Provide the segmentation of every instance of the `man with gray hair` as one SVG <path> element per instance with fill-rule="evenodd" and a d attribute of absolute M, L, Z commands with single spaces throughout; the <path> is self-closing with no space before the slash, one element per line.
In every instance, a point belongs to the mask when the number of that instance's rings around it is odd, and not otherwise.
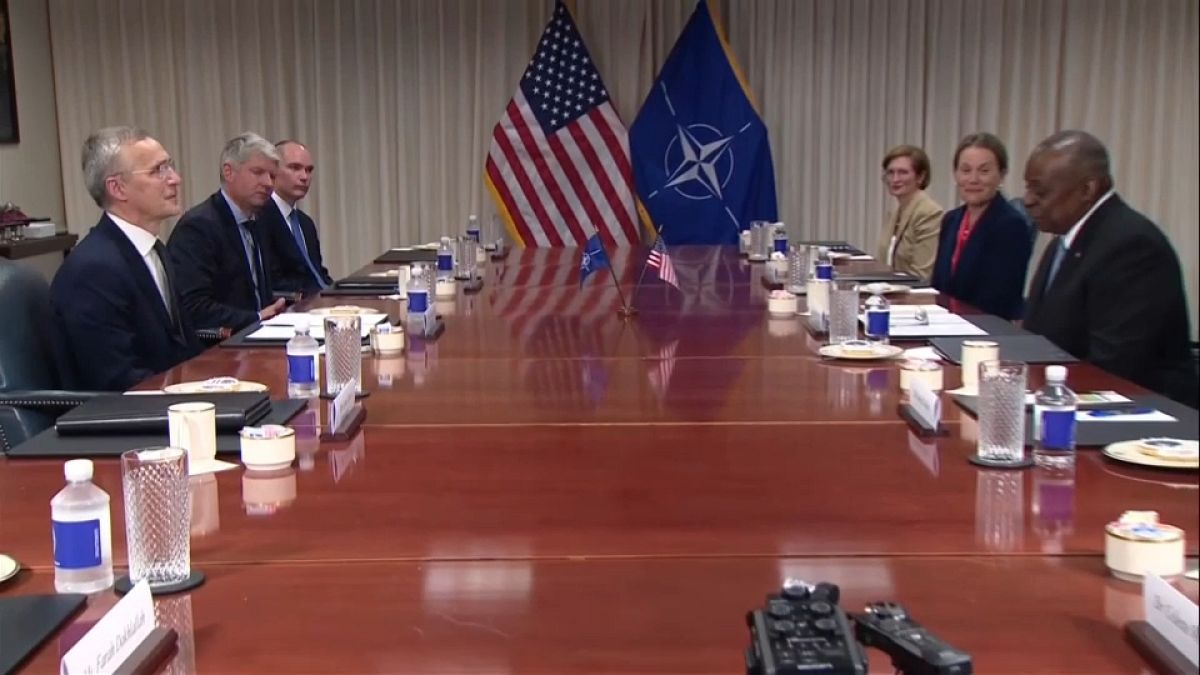
<path fill-rule="evenodd" d="M 177 296 L 178 279 L 158 235 L 163 221 L 180 213 L 177 196 L 180 177 L 171 158 L 161 144 L 142 130 L 130 127 L 111 127 L 98 130 L 86 139 L 82 151 L 82 166 L 88 191 L 103 212 L 97 224 L 64 261 L 51 285 L 51 301 L 59 324 L 63 351 L 70 355 L 73 378 L 81 388 L 122 391 L 199 353 L 201 347 Z"/>
<path fill-rule="evenodd" d="M 264 250 L 255 220 L 257 214 L 270 198 L 274 174 L 278 167 L 279 155 L 273 144 L 256 134 L 246 131 L 227 142 L 220 157 L 220 189 L 203 202 L 188 210 L 178 222 L 170 237 L 169 249 L 180 278 L 180 297 L 193 322 L 200 328 L 226 328 L 237 330 L 257 321 L 275 316 L 284 306 L 284 299 L 275 300 L 271 288 L 269 251 Z"/>
<path fill-rule="evenodd" d="M 1080 130 L 1059 131 L 1042 141 L 1032 153 L 1025 168 L 1025 206 L 1037 228 L 1055 236 L 1032 279 L 1023 327 L 1041 335 L 1073 355 L 1138 384 L 1193 406 L 1197 405 L 1197 376 L 1188 350 L 1189 322 L 1179 261 L 1169 240 L 1154 223 L 1127 205 L 1114 191 L 1107 149 L 1097 138 Z"/>

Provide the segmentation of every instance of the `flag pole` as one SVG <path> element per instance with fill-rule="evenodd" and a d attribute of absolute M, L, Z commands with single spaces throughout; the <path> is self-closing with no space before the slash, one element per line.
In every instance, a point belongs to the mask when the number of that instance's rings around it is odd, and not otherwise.
<path fill-rule="evenodd" d="M 626 301 L 615 272 L 611 259 L 608 266 L 612 280 L 617 291 L 621 302 L 621 306 L 618 310 L 618 315 L 627 320 L 637 313 L 637 310 L 629 305 Z"/>
<path fill-rule="evenodd" d="M 643 261 L 643 265 L 641 271 L 633 289 L 631 292 L 631 301 L 636 298 L 636 293 L 644 279 L 645 272 L 648 266 L 648 255 L 647 259 Z M 661 223 L 657 229 L 655 238 L 651 243 L 650 248 L 651 252 L 660 238 L 663 226 Z"/>

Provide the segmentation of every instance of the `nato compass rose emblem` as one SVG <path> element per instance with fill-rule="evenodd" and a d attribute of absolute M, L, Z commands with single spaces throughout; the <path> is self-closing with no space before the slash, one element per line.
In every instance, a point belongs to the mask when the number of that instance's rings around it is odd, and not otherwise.
<path fill-rule="evenodd" d="M 733 144 L 737 136 L 751 128 L 754 122 L 748 122 L 734 133 L 728 135 L 714 125 L 703 123 L 684 124 L 680 122 L 665 86 L 659 83 L 666 106 L 675 120 L 676 131 L 664 150 L 663 166 L 667 179 L 663 187 L 648 194 L 649 200 L 666 190 L 672 190 L 683 198 L 700 201 L 714 199 L 723 203 L 725 199 L 724 191 L 734 173 Z M 736 226 L 737 220 L 726 206 L 725 211 Z"/>

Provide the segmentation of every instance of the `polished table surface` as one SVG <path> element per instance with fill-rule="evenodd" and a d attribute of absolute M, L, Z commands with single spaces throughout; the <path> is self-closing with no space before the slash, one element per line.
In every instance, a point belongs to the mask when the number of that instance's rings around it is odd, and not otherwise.
<path fill-rule="evenodd" d="M 897 416 L 898 372 L 894 363 L 862 365 L 823 360 L 800 319 L 768 319 L 760 269 L 725 248 L 681 248 L 673 251 L 683 293 L 648 275 L 635 296 L 638 316 L 622 322 L 612 281 L 603 272 L 578 288 L 578 251 L 525 250 L 487 266 L 483 291 L 437 302 L 448 328 L 437 342 L 413 342 L 401 357 L 364 357 L 366 425 L 349 443 L 317 443 L 317 427 L 329 420 L 325 404 L 315 400 L 296 420 L 299 460 L 292 469 L 262 476 L 237 470 L 192 479 L 192 562 L 211 576 L 208 585 L 184 597 L 158 601 L 166 614 L 186 612 L 195 630 L 171 672 L 737 672 L 747 637 L 742 617 L 787 576 L 841 583 L 849 609 L 869 600 L 897 599 L 936 632 L 974 654 L 977 672 L 1139 672 L 1139 657 L 1119 639 L 1121 621 L 1140 616 L 1138 587 L 1107 578 L 1103 566 L 1103 525 L 1128 509 L 1154 509 L 1185 530 L 1191 556 L 1200 540 L 1197 474 L 1158 471 L 1111 463 L 1095 449 L 1080 449 L 1075 470 L 981 471 L 965 460 L 974 450 L 977 422 L 946 399 L 946 437 L 918 438 Z M 53 588 L 47 501 L 62 485 L 60 461 L 0 459 L 0 548 L 28 567 L 0 593 L 42 592 Z M 230 375 L 285 391 L 284 359 L 279 348 L 213 349 L 138 388 Z M 100 459 L 96 481 L 113 496 L 114 554 L 120 567 L 125 551 L 118 463 Z M 1085 364 L 1070 367 L 1076 389 L 1142 390 Z M 305 307 L 356 303 L 400 316 L 404 305 L 391 297 L 335 297 L 310 299 Z M 614 264 L 628 292 L 645 254 L 615 252 Z M 75 627 L 40 654 L 31 671 L 50 671 Z M 872 651 L 873 672 L 888 672 L 883 655 Z M 934 296 L 910 295 L 897 302 L 946 302 Z M 106 593 L 92 601 L 91 616 L 112 601 Z M 959 384 L 958 368 L 946 366 L 947 387 Z"/>

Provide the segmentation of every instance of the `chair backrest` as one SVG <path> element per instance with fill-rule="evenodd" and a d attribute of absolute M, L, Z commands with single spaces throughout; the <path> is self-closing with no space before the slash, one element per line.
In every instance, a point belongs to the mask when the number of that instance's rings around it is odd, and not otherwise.
<path fill-rule="evenodd" d="M 49 286 L 39 273 L 33 269 L 0 257 L 0 306 L 3 310 L 0 322 L 0 391 L 41 389 L 46 390 L 63 388 L 64 383 L 57 363 L 54 339 L 56 332 L 52 316 Z"/>
<path fill-rule="evenodd" d="M 1029 232 L 1031 242 L 1035 242 L 1037 235 L 1037 229 L 1034 223 L 1028 214 L 1022 197 L 1015 197 L 1008 201 L 1021 215 L 1024 219 Z"/>

